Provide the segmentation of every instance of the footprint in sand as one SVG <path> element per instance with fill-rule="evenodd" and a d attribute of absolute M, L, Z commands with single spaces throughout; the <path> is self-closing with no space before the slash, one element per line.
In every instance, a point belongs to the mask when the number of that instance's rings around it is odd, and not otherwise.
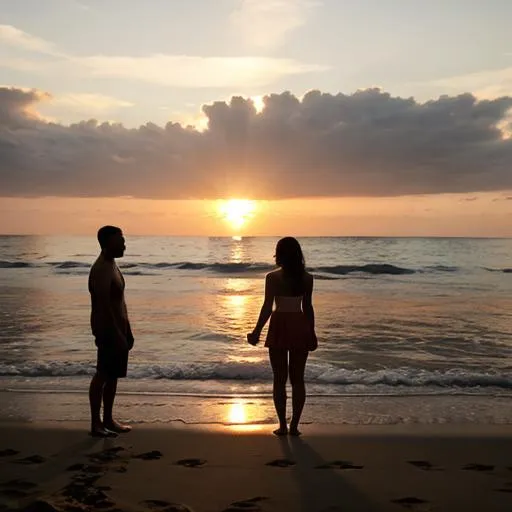
<path fill-rule="evenodd" d="M 78 474 L 73 480 L 60 491 L 60 496 L 65 499 L 69 510 L 73 508 L 78 511 L 79 505 L 86 506 L 86 510 L 93 508 L 99 509 L 112 508 L 115 504 L 104 491 L 110 490 L 110 486 L 93 486 L 94 482 L 102 475 L 95 475 L 82 477 Z"/>
<path fill-rule="evenodd" d="M 79 471 L 85 473 L 100 473 L 104 471 L 104 470 L 105 469 L 98 465 L 91 465 L 79 463 L 69 466 L 66 470 L 66 471 L 73 472 Z"/>
<path fill-rule="evenodd" d="M 487 472 L 495 470 L 493 465 L 488 465 L 476 463 L 471 463 L 469 464 L 468 464 L 461 469 L 466 470 L 482 472 Z"/>
<path fill-rule="evenodd" d="M 173 503 L 162 500 L 154 499 L 148 499 L 139 503 L 148 507 L 153 510 L 158 510 L 158 512 L 193 512 L 193 510 L 187 506 L 183 504 Z"/>
<path fill-rule="evenodd" d="M 28 481 L 16 479 L 1 484 L 0 495 L 9 499 L 18 499 L 27 497 L 30 493 L 30 491 L 37 487 L 37 484 Z"/>
<path fill-rule="evenodd" d="M 445 469 L 441 467 L 433 465 L 429 461 L 417 460 L 413 460 L 411 461 L 406 461 L 410 464 L 423 470 L 428 471 L 442 471 Z"/>
<path fill-rule="evenodd" d="M 8 489 L 1 489 L 0 492 L 0 496 L 10 499 L 17 499 L 24 498 L 28 496 L 28 493 L 22 490 L 16 489 L 12 489 L 6 488 Z"/>
<path fill-rule="evenodd" d="M 19 454 L 20 452 L 16 450 L 8 448 L 9 449 L 0 450 L 0 457 L 9 457 L 14 456 Z"/>
<path fill-rule="evenodd" d="M 162 452 L 161 452 L 157 450 L 153 450 L 153 451 L 142 453 L 143 454 L 134 455 L 133 458 L 145 460 L 156 460 L 160 459 L 163 455 Z"/>
<path fill-rule="evenodd" d="M 19 479 L 15 479 L 1 484 L 4 487 L 12 488 L 22 490 L 27 490 L 34 489 L 38 485 L 32 482 Z"/>
<path fill-rule="evenodd" d="M 283 468 L 293 466 L 297 463 L 296 462 L 288 459 L 277 459 L 266 463 L 267 466 L 270 466 Z"/>
<path fill-rule="evenodd" d="M 391 500 L 391 502 L 399 505 L 405 508 L 421 511 L 427 511 L 431 510 L 428 501 L 420 498 L 414 497 L 405 497 L 400 499 Z"/>
<path fill-rule="evenodd" d="M 45 462 L 46 460 L 45 458 L 41 456 L 36 454 L 22 459 L 18 459 L 12 462 L 14 462 L 20 464 L 30 465 L 35 464 L 40 464 Z"/>
<path fill-rule="evenodd" d="M 224 508 L 222 512 L 238 512 L 242 511 L 257 512 L 261 511 L 260 502 L 270 499 L 266 497 L 262 497 L 258 496 L 253 498 L 248 499 L 234 502 L 229 505 L 225 510 Z"/>
<path fill-rule="evenodd" d="M 77 471 L 82 471 L 86 466 L 86 465 L 81 463 L 77 463 L 72 465 L 67 468 L 66 467 L 66 471 L 72 472 Z"/>
<path fill-rule="evenodd" d="M 114 460 L 119 457 L 118 453 L 121 451 L 125 451 L 123 447 L 113 447 L 88 455 L 89 460 L 100 463 L 105 462 L 110 462 Z"/>
<path fill-rule="evenodd" d="M 317 466 L 316 465 L 316 469 L 332 469 L 351 470 L 349 469 L 358 470 L 363 469 L 364 466 L 360 465 L 355 465 L 349 461 L 345 461 L 339 460 L 341 461 L 334 461 Z"/>
<path fill-rule="evenodd" d="M 37 500 L 23 509 L 23 512 L 60 512 L 62 509 L 58 508 L 50 502 L 45 500 Z"/>
<path fill-rule="evenodd" d="M 507 482 L 503 484 L 505 487 L 494 489 L 497 492 L 508 493 L 512 493 L 512 482 Z"/>
<path fill-rule="evenodd" d="M 72 492 L 76 489 L 89 486 L 92 486 L 106 473 L 104 472 L 96 474 L 89 474 L 81 473 L 76 475 L 72 477 L 71 482 L 64 489 L 68 489 L 68 492 Z"/>
<path fill-rule="evenodd" d="M 180 465 L 186 467 L 193 468 L 200 467 L 206 464 L 207 461 L 203 459 L 198 459 L 193 458 L 189 459 L 185 459 L 179 460 L 174 464 Z"/>

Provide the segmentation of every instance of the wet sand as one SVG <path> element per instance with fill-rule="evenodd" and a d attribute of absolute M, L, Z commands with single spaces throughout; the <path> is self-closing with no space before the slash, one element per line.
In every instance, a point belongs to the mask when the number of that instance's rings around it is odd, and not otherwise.
<path fill-rule="evenodd" d="M 186 511 L 205 512 L 270 511 L 314 512 L 359 511 L 512 511 L 512 426 L 463 425 L 331 426 L 305 425 L 301 437 L 275 437 L 268 425 L 213 427 L 208 425 L 191 427 L 136 425 L 133 431 L 113 439 L 94 439 L 88 436 L 86 423 L 0 423 L 0 510 L 63 511 Z"/>

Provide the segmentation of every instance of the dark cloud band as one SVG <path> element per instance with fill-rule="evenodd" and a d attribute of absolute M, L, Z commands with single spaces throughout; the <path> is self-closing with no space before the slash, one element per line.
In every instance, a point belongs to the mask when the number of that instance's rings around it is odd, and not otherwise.
<path fill-rule="evenodd" d="M 0 196 L 133 196 L 143 198 L 215 198 L 233 195 L 266 198 L 317 196 L 392 196 L 434 193 L 512 190 L 512 139 L 504 137 L 498 125 L 503 124 L 512 105 L 512 96 L 479 102 L 471 93 L 424 102 L 395 97 L 374 88 L 349 95 L 333 95 L 311 90 L 301 101 L 290 93 L 268 95 L 265 99 L 265 109 L 258 114 L 250 100 L 234 96 L 230 103 L 218 102 L 203 107 L 210 125 L 204 133 L 172 122 L 163 127 L 149 123 L 136 129 L 130 129 L 117 124 L 99 124 L 93 120 L 67 126 L 43 121 L 33 114 L 44 93 L 10 88 L 0 88 Z"/>

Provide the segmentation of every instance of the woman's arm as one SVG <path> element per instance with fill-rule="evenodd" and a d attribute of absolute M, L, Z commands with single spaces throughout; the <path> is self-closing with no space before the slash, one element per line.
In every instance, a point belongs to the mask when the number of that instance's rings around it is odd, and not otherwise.
<path fill-rule="evenodd" d="M 306 289 L 303 298 L 303 302 L 302 306 L 304 315 L 307 317 L 314 331 L 315 323 L 315 318 L 314 311 L 312 303 L 313 283 L 313 276 L 309 275 L 306 284 Z"/>
<path fill-rule="evenodd" d="M 255 340 L 254 344 L 257 342 L 265 325 L 270 317 L 272 313 L 275 292 L 274 294 L 272 279 L 268 273 L 265 280 L 265 289 L 264 302 L 262 306 L 256 326 L 250 336 Z"/>

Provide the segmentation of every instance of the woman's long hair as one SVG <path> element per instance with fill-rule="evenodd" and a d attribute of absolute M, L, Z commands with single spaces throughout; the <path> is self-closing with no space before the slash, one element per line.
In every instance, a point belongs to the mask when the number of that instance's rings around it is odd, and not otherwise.
<path fill-rule="evenodd" d="M 298 241 L 292 237 L 286 237 L 279 240 L 276 246 L 276 263 L 283 271 L 285 280 L 289 288 L 289 292 L 294 296 L 298 296 L 304 294 L 304 289 L 305 261 L 301 247 Z"/>

